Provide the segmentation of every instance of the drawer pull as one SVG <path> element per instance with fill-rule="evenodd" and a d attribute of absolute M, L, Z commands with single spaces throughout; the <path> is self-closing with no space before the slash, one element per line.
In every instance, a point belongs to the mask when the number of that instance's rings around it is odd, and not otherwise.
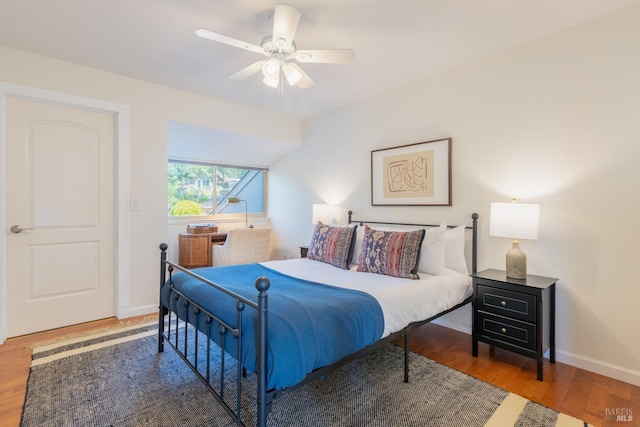
<path fill-rule="evenodd" d="M 506 304 L 507 304 L 505 300 L 502 300 L 501 303 L 502 306 L 506 306 Z"/>
<path fill-rule="evenodd" d="M 506 333 L 506 328 L 502 328 L 501 331 L 502 333 Z"/>

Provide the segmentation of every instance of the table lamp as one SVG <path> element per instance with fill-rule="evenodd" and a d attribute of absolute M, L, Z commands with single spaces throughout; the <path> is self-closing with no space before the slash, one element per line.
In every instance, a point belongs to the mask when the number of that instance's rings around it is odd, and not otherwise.
<path fill-rule="evenodd" d="M 315 226 L 319 222 L 329 225 L 334 221 L 337 215 L 338 211 L 338 206 L 325 203 L 320 204 L 313 204 L 312 209 L 312 222 Z"/>
<path fill-rule="evenodd" d="M 506 273 L 507 277 L 515 279 L 526 279 L 526 256 L 519 246 L 519 239 L 525 239 L 536 240 L 538 237 L 539 215 L 540 206 L 536 204 L 517 203 L 516 198 L 510 203 L 491 203 L 490 220 L 490 235 L 496 237 L 513 238 L 513 246 L 510 251 L 506 254 Z"/>

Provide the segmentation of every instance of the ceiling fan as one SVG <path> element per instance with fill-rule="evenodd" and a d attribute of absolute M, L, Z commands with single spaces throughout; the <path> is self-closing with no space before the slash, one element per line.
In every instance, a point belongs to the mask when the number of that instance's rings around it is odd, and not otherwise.
<path fill-rule="evenodd" d="M 298 50 L 293 40 L 301 15 L 298 11 L 287 5 L 276 4 L 273 19 L 273 33 L 271 37 L 265 37 L 259 46 L 204 29 L 195 30 L 197 36 L 264 55 L 268 58 L 258 61 L 244 68 L 229 76 L 230 79 L 241 80 L 261 71 L 264 77 L 263 82 L 269 86 L 282 89 L 283 79 L 287 81 L 291 87 L 295 85 L 303 89 L 312 87 L 315 83 L 301 68 L 296 62 L 303 63 L 347 63 L 353 60 L 355 55 L 352 49 Z"/>

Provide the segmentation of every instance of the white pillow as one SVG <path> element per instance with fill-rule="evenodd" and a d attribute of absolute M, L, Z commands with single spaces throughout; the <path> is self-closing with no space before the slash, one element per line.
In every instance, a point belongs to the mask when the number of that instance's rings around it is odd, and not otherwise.
<path fill-rule="evenodd" d="M 443 274 L 445 267 L 445 238 L 446 224 L 442 224 L 438 227 L 427 228 L 421 249 L 419 266 L 418 271 L 433 275 Z"/>
<path fill-rule="evenodd" d="M 444 251 L 445 267 L 463 274 L 469 274 L 465 254 L 465 226 L 459 226 L 445 231 L 444 240 Z"/>

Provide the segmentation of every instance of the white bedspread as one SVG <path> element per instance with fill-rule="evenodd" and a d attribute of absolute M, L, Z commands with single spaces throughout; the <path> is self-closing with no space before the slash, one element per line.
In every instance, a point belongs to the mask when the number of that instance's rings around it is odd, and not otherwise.
<path fill-rule="evenodd" d="M 472 294 L 471 277 L 446 268 L 444 275 L 433 276 L 421 272 L 419 280 L 402 279 L 383 275 L 341 269 L 325 263 L 304 258 L 263 262 L 264 266 L 294 277 L 324 284 L 363 291 L 374 297 L 382 308 L 385 326 L 382 338 L 402 329 L 412 322 L 425 320 L 453 307 Z"/>

